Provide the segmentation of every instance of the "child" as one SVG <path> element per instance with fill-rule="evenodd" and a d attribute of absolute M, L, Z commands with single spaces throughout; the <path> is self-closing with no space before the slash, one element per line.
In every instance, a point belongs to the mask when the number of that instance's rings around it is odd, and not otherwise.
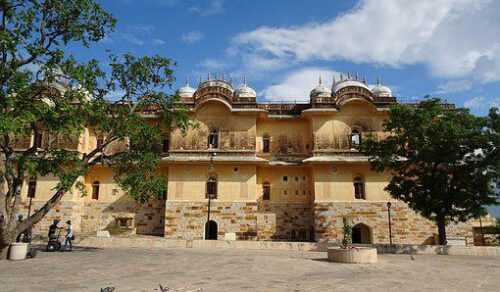
<path fill-rule="evenodd" d="M 67 251 L 72 251 L 72 241 L 74 238 L 71 222 L 71 220 L 69 220 L 65 223 L 67 224 L 66 231 L 65 241 L 64 246 L 64 250 Z M 68 243 L 69 245 L 69 250 L 68 247 Z"/>

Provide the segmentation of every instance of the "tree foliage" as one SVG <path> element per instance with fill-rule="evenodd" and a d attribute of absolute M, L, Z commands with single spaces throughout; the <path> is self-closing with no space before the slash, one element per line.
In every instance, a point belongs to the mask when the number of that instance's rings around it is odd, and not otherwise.
<path fill-rule="evenodd" d="M 390 136 L 380 142 L 370 139 L 364 143 L 362 150 L 368 155 L 372 167 L 379 172 L 386 171 L 392 173 L 392 178 L 386 189 L 392 197 L 406 203 L 413 209 L 425 217 L 437 222 L 441 245 L 446 243 L 445 225 L 451 222 L 466 221 L 486 214 L 485 205 L 497 204 L 499 176 L 499 122 L 497 109 L 492 109 L 488 117 L 477 117 L 469 113 L 468 109 L 451 109 L 444 106 L 439 99 L 428 99 L 415 106 L 400 104 L 392 107 L 384 127 Z"/>
<path fill-rule="evenodd" d="M 174 64 L 170 59 L 160 56 L 137 57 L 127 53 L 123 56 L 109 55 L 109 71 L 102 70 L 97 59 L 82 63 L 74 56 L 67 53 L 67 45 L 74 44 L 88 47 L 93 43 L 103 39 L 114 27 L 116 20 L 93 0 L 0 0 L 0 232 L 0 250 L 4 249 L 18 234 L 42 219 L 53 206 L 59 202 L 64 194 L 82 186 L 82 178 L 93 167 L 106 164 L 114 169 L 115 178 L 122 188 L 138 201 L 145 202 L 153 197 L 161 195 L 166 188 L 164 179 L 157 174 L 160 153 L 158 145 L 163 132 L 173 127 L 183 127 L 188 123 L 183 109 L 176 106 L 176 97 L 165 93 L 174 81 L 172 68 Z M 51 198 L 39 209 L 23 221 L 17 223 L 16 216 L 21 206 L 21 188 L 27 177 L 52 175 L 59 180 Z M 86 130 L 101 136 L 103 142 L 88 149 L 68 149 L 56 141 L 79 141 Z M 23 137 L 33 142 L 21 149 L 16 144 Z M 109 147 L 122 143 L 130 146 L 109 152 Z M 44 137 L 44 145 L 37 145 L 36 137 Z"/>

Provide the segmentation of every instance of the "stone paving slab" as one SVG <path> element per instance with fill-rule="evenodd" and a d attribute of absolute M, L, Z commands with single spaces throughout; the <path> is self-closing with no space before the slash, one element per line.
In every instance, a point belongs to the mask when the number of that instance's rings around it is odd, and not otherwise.
<path fill-rule="evenodd" d="M 15 262 L 7 261 L 0 261 L 0 292 L 19 291 L 98 291 L 105 287 L 116 287 L 115 292 L 132 291 L 159 291 L 159 284 L 181 291 L 240 291 L 432 291 L 496 291 L 500 285 L 500 260 L 496 257 L 419 255 L 379 255 L 379 264 L 353 265 L 327 262 L 325 252 L 314 252 L 229 249 L 213 248 L 188 249 L 184 248 L 158 249 L 130 248 L 77 248 L 72 253 L 64 252 L 52 253 L 40 252 L 35 259 Z"/>

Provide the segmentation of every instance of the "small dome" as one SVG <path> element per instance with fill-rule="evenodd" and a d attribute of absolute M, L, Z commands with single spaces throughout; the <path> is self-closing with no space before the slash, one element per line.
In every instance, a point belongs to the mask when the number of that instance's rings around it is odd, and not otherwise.
<path fill-rule="evenodd" d="M 332 91 L 322 83 L 322 80 L 320 76 L 318 85 L 310 92 L 310 97 L 331 97 L 332 95 Z"/>
<path fill-rule="evenodd" d="M 177 90 L 177 95 L 181 97 L 189 98 L 193 97 L 194 94 L 196 90 L 193 88 L 186 82 L 186 84 L 182 87 Z"/>
<path fill-rule="evenodd" d="M 244 83 L 236 90 L 235 95 L 237 97 L 250 98 L 254 98 L 256 97 L 256 93 L 254 89 L 246 85 L 248 84 Z"/>
<path fill-rule="evenodd" d="M 390 88 L 386 86 L 384 86 L 379 83 L 377 85 L 372 88 L 372 91 L 375 96 L 380 97 L 392 97 L 392 92 Z"/>

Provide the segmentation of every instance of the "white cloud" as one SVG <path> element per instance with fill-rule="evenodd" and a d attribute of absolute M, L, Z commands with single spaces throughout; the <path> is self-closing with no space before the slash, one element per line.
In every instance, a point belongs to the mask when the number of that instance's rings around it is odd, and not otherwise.
<path fill-rule="evenodd" d="M 154 45 L 163 45 L 167 43 L 163 40 L 161 39 L 153 39 L 152 42 Z"/>
<path fill-rule="evenodd" d="M 134 45 L 141 46 L 145 45 L 145 44 L 149 43 L 150 36 L 154 33 L 155 27 L 151 25 L 145 25 L 139 24 L 141 25 L 134 25 L 125 27 L 123 30 L 116 33 L 113 35 L 117 38 L 119 38 Z M 156 39 L 156 43 L 153 39 L 153 44 L 157 45 L 159 39 Z M 162 41 L 164 40 L 159 40 Z"/>
<path fill-rule="evenodd" d="M 182 41 L 189 44 L 195 43 L 199 41 L 204 37 L 202 33 L 198 31 L 191 31 L 181 36 Z"/>
<path fill-rule="evenodd" d="M 435 93 L 442 94 L 460 92 L 461 92 L 469 90 L 472 88 L 473 84 L 471 80 L 452 80 L 445 83 L 438 85 L 438 89 Z"/>
<path fill-rule="evenodd" d="M 321 77 L 325 86 L 331 87 L 334 75 L 338 80 L 341 74 L 335 71 L 322 68 L 308 67 L 293 72 L 288 75 L 280 82 L 278 84 L 272 85 L 264 89 L 260 94 L 268 101 L 291 101 L 304 102 L 309 101 L 310 92 L 318 83 L 319 77 Z"/>
<path fill-rule="evenodd" d="M 485 113 L 492 107 L 500 107 L 500 97 L 488 99 L 483 96 L 477 96 L 479 97 L 474 97 L 464 102 L 464 107 L 466 107 L 472 110 L 473 111 L 480 113 Z"/>
<path fill-rule="evenodd" d="M 500 18 L 498 14 L 500 7 L 500 1 L 486 0 L 426 0 L 412 1 L 390 0 L 362 0 L 355 8 L 336 18 L 322 23 L 311 23 L 300 26 L 286 27 L 261 27 L 249 32 L 241 33 L 234 38 L 232 51 L 237 50 L 243 57 L 243 61 L 251 67 L 256 60 L 260 63 L 294 64 L 317 60 L 329 61 L 342 59 L 358 63 L 378 64 L 396 67 L 409 64 L 426 64 L 433 75 L 448 78 L 462 78 L 471 76 L 481 82 L 500 81 Z"/>
<path fill-rule="evenodd" d="M 221 61 L 214 59 L 209 58 L 211 59 L 206 59 L 202 61 L 199 65 L 201 67 L 208 70 L 219 70 L 223 69 L 227 67 L 227 64 Z"/>
<path fill-rule="evenodd" d="M 207 6 L 194 6 L 189 8 L 189 11 L 198 14 L 202 16 L 209 16 L 219 14 L 224 12 L 224 0 L 210 0 Z"/>

